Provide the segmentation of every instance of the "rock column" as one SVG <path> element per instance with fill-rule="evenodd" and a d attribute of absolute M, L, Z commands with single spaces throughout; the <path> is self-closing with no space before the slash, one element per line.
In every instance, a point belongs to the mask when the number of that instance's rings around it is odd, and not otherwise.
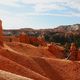
<path fill-rule="evenodd" d="M 78 49 L 75 43 L 72 43 L 70 49 L 70 60 L 77 60 L 78 53 Z"/>
<path fill-rule="evenodd" d="M 0 19 L 0 46 L 3 46 L 3 34 L 2 25 L 2 21 Z"/>
<path fill-rule="evenodd" d="M 22 43 L 26 43 L 29 44 L 30 43 L 28 35 L 27 35 L 23 32 L 22 32 L 19 37 L 19 41 Z"/>

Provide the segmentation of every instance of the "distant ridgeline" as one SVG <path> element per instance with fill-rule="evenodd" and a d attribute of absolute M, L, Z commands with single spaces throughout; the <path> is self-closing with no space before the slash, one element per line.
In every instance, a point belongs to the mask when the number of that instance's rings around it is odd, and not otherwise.
<path fill-rule="evenodd" d="M 4 30 L 4 35 L 9 36 L 13 35 L 18 36 L 21 32 L 25 32 L 26 34 L 30 36 L 39 37 L 41 35 L 43 35 L 46 41 L 48 42 L 52 42 L 61 43 L 63 46 L 65 43 L 69 43 L 76 42 L 80 48 L 80 24 L 75 24 L 73 25 L 64 25 L 63 27 L 63 25 L 53 29 L 43 29 L 35 30 L 30 28 L 26 28 L 14 30 Z"/>

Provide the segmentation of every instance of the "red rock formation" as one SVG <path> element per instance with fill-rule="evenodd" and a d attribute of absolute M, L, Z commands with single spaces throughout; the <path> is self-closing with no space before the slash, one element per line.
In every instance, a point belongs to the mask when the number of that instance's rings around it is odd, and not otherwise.
<path fill-rule="evenodd" d="M 63 48 L 56 45 L 56 44 L 52 44 L 48 46 L 48 50 L 57 58 L 65 58 L 64 55 L 64 49 Z"/>
<path fill-rule="evenodd" d="M 70 49 L 70 60 L 77 60 L 78 53 L 78 49 L 75 43 L 72 43 Z"/>
<path fill-rule="evenodd" d="M 7 46 L 4 45 L 5 48 L 6 46 L 6 49 L 0 49 L 0 69 L 5 71 L 10 72 L 13 74 L 17 74 L 18 75 L 23 76 L 36 80 L 80 80 L 80 61 L 72 61 L 64 59 L 60 60 L 62 59 L 57 59 L 56 57 L 56 59 L 52 57 L 52 58 L 48 56 L 49 57 L 43 56 L 45 57 L 41 56 L 44 55 L 43 52 L 45 53 L 45 56 L 47 52 L 45 50 L 43 51 L 42 49 L 45 47 L 41 47 L 42 48 L 41 50 L 40 47 L 35 48 L 37 47 L 32 46 L 32 48 L 29 49 L 29 47 L 31 47 L 31 45 L 30 44 L 26 44 L 27 46 L 27 48 L 24 47 L 26 47 L 25 44 L 22 43 L 12 42 L 13 43 L 9 42 L 5 45 Z M 60 50 L 61 52 L 63 49 L 64 48 L 57 45 L 53 44 L 52 51 L 53 49 L 53 53 L 55 53 L 55 54 L 59 56 L 59 55 L 61 56 Z M 34 52 L 34 49 L 31 49 L 34 48 L 42 53 L 40 57 L 40 55 L 38 56 L 34 55 L 37 54 L 37 51 Z M 24 50 L 26 53 L 26 55 L 30 54 L 34 54 L 31 56 L 26 56 L 21 54 L 25 52 L 23 52 Z M 23 51 L 20 53 L 18 50 L 21 50 L 22 48 Z M 21 47 L 21 48 L 21 49 L 19 47 L 15 46 L 17 45 Z M 2 77 L 0 80 L 2 80 L 2 78 L 3 78 L 5 77 L 1 76 Z M 23 46 L 19 45 L 22 44 L 23 44 Z M 10 80 L 8 79 L 4 78 L 7 80 Z M 13 48 L 14 46 L 15 48 L 15 49 Z M 13 49 L 15 51 L 12 51 Z M 50 46 L 52 46 L 51 44 Z M 50 55 L 49 53 L 48 55 Z M 15 79 L 17 80 L 17 78 Z M 12 47 L 12 50 L 11 49 Z M 29 52 L 30 51 L 32 52 Z M 57 51 L 57 54 L 56 53 Z"/>
<path fill-rule="evenodd" d="M 47 46 L 47 44 L 44 39 L 38 39 L 40 45 L 43 46 Z"/>
<path fill-rule="evenodd" d="M 19 37 L 19 41 L 23 43 L 30 43 L 28 35 L 27 36 L 24 32 L 22 33 L 21 33 Z"/>
<path fill-rule="evenodd" d="M 0 46 L 3 46 L 3 41 L 2 30 L 2 21 L 0 19 Z"/>
<path fill-rule="evenodd" d="M 38 37 L 38 41 L 41 46 L 47 46 L 47 44 L 43 37 L 39 36 L 41 37 Z"/>
<path fill-rule="evenodd" d="M 29 39 L 30 37 L 30 42 L 31 44 L 36 42 L 37 43 L 38 43 L 38 39 L 35 37 L 30 36 Z"/>
<path fill-rule="evenodd" d="M 19 42 L 20 41 L 18 36 L 4 36 L 4 41 L 7 42 Z"/>
<path fill-rule="evenodd" d="M 31 37 L 30 35 L 30 43 L 34 45 L 36 45 L 47 46 L 47 44 L 43 38 L 41 37 L 35 38 L 37 37 Z"/>
<path fill-rule="evenodd" d="M 80 50 L 78 50 L 78 53 L 77 60 L 80 60 Z"/>

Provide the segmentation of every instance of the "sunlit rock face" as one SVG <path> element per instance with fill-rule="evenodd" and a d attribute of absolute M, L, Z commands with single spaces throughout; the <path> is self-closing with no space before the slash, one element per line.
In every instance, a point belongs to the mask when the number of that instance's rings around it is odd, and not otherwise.
<path fill-rule="evenodd" d="M 2 21 L 0 19 L 0 46 L 3 46 L 3 34 L 2 25 Z"/>

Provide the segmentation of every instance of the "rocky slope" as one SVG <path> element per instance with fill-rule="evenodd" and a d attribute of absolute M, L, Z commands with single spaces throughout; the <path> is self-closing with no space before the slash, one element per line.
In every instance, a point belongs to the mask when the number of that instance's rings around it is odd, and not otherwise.
<path fill-rule="evenodd" d="M 55 51 L 55 53 L 50 52 L 49 53 L 48 48 L 44 47 L 36 47 L 29 44 L 17 43 L 18 42 L 13 43 L 9 42 L 11 43 L 7 42 L 9 43 L 5 43 L 4 48 L 1 48 L 0 51 L 0 76 L 1 80 L 13 80 L 17 79 L 18 80 L 18 79 L 23 80 L 79 80 L 80 78 L 80 62 L 78 61 L 74 61 L 66 60 L 65 58 L 61 59 L 59 58 L 61 57 L 56 57 L 56 55 L 62 56 L 63 58 L 63 56 L 60 52 L 60 50 L 64 50 L 61 47 L 56 45 L 57 52 L 57 54 L 55 49 L 53 52 Z M 22 49 L 23 47 L 23 51 Z"/>

